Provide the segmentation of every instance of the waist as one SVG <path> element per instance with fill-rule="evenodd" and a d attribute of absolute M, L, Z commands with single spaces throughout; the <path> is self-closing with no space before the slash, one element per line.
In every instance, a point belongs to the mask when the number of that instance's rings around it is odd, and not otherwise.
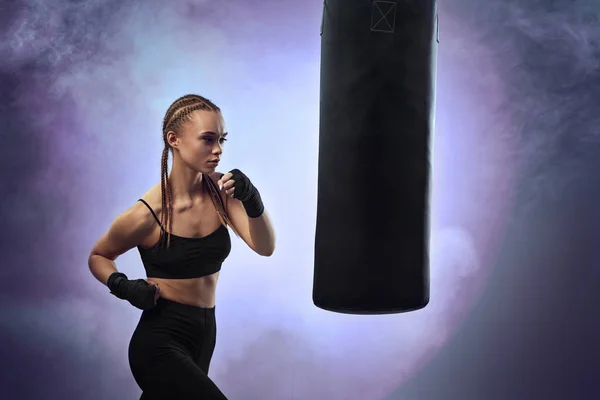
<path fill-rule="evenodd" d="M 182 279 L 171 279 L 148 277 L 149 281 L 157 283 L 160 289 L 160 297 L 166 300 L 190 306 L 202 308 L 211 308 L 215 306 L 216 287 L 218 282 L 219 272 L 210 275 L 198 278 Z"/>
<path fill-rule="evenodd" d="M 143 312 L 140 318 L 139 327 L 146 330 L 150 330 L 156 333 L 174 333 L 192 338 L 200 337 L 204 334 L 207 324 L 212 325 L 215 321 L 215 307 L 202 307 L 186 304 L 163 298 L 159 298 L 155 307 Z"/>
<path fill-rule="evenodd" d="M 172 300 L 164 298 L 158 298 L 156 307 L 153 310 L 163 309 L 188 315 L 192 317 L 197 316 L 211 316 L 215 314 L 216 306 L 208 307 L 201 307 L 182 303 Z"/>

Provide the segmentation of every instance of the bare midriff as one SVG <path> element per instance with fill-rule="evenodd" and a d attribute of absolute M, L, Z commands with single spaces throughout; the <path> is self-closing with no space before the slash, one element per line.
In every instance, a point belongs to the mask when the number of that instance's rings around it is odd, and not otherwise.
<path fill-rule="evenodd" d="M 215 301 L 216 289 L 219 273 L 218 272 L 211 275 L 197 278 L 183 279 L 146 278 L 150 283 L 157 283 L 160 290 L 160 297 L 176 302 L 203 308 L 211 308 L 215 306 Z"/>

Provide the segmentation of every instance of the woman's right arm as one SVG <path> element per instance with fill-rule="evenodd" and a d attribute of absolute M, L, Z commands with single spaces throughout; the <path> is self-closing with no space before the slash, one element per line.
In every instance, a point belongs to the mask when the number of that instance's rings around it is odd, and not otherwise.
<path fill-rule="evenodd" d="M 88 265 L 93 276 L 104 285 L 107 285 L 107 280 L 112 273 L 117 272 L 115 261 L 118 257 L 143 242 L 146 237 L 152 232 L 154 221 L 147 210 L 142 204 L 138 202 L 129 209 L 118 216 L 112 223 L 108 231 L 101 236 L 94 246 L 90 254 L 88 261 Z"/>

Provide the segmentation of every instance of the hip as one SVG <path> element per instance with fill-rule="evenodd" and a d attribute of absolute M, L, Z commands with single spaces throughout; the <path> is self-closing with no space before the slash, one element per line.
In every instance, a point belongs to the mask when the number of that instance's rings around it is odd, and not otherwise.
<path fill-rule="evenodd" d="M 201 366 L 206 373 L 216 342 L 216 327 L 215 308 L 205 308 L 188 305 L 160 298 L 154 308 L 143 312 L 129 343 L 129 359 L 132 370 L 139 375 L 161 370 L 166 365 L 177 369 L 186 363 L 185 358 Z"/>
<path fill-rule="evenodd" d="M 202 342 L 204 338 L 216 335 L 216 309 L 214 306 L 209 308 L 190 305 L 177 302 L 164 298 L 159 298 L 155 307 L 149 310 L 145 310 L 141 316 L 133 336 L 155 337 L 162 336 L 171 339 L 179 339 L 188 342 Z"/>

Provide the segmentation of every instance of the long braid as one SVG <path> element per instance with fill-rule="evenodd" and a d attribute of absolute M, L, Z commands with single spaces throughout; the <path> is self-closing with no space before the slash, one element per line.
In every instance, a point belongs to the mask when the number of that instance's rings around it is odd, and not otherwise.
<path fill-rule="evenodd" d="M 209 111 L 220 112 L 219 108 L 209 100 L 201 96 L 192 94 L 188 94 L 175 100 L 168 109 L 164 117 L 162 127 L 164 146 L 161 163 L 161 186 L 162 208 L 161 222 L 166 232 L 162 232 L 163 243 L 168 247 L 170 246 L 170 239 L 172 228 L 173 217 L 172 200 L 172 189 L 168 177 L 168 155 L 170 148 L 167 136 L 169 131 L 175 131 L 181 128 L 182 125 L 190 119 L 193 112 L 197 110 L 205 110 Z M 221 223 L 231 228 L 239 238 L 239 234 L 231 224 L 226 212 L 225 207 L 216 186 L 209 176 L 203 174 L 203 178 L 205 185 L 217 212 Z"/>
<path fill-rule="evenodd" d="M 162 203 L 161 224 L 164 229 L 161 233 L 161 237 L 163 238 L 163 244 L 166 237 L 166 246 L 168 247 L 170 243 L 170 230 L 163 227 L 169 226 L 169 222 L 171 214 L 171 210 L 170 203 L 167 198 L 167 186 L 170 186 L 168 180 L 168 157 L 169 149 L 168 145 L 165 145 L 162 156 L 161 169 L 161 191 Z"/>
<path fill-rule="evenodd" d="M 208 175 L 203 174 L 203 181 L 207 190 L 216 209 L 222 224 L 231 228 L 237 237 L 239 237 L 239 234 L 232 224 L 231 224 L 225 209 L 225 205 L 219 193 L 218 189 L 216 185 Z"/>

